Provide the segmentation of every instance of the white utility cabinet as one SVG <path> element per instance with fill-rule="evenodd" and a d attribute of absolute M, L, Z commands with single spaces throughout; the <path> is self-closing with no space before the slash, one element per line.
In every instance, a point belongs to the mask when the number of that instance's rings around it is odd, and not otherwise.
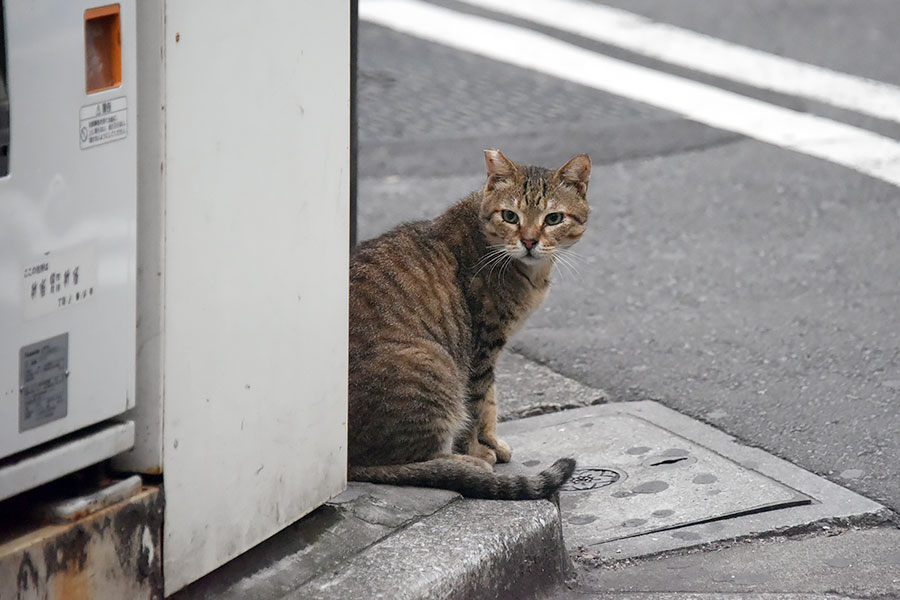
<path fill-rule="evenodd" d="M 0 466 L 0 500 L 116 454 L 132 446 L 132 424 L 107 421 L 134 406 L 136 239 L 136 45 L 134 0 L 120 0 L 114 4 L 85 0 L 13 0 L 3 2 L 0 98 Z"/>
<path fill-rule="evenodd" d="M 347 333 L 349 237 L 349 2 L 305 0 L 224 3 L 218 0 L 142 0 L 138 5 L 140 99 L 137 375 L 136 446 L 117 464 L 146 473 L 162 474 L 165 496 L 163 560 L 166 594 L 172 593 L 282 529 L 344 489 L 346 481 Z"/>

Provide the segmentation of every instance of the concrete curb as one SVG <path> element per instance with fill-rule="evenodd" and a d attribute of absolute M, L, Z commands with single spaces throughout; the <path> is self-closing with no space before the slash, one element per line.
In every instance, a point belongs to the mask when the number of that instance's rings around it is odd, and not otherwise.
<path fill-rule="evenodd" d="M 444 490 L 351 483 L 346 492 L 331 500 L 328 504 L 175 595 L 172 600 L 240 600 L 382 598 L 389 600 L 460 599 L 524 599 L 542 597 L 558 586 L 573 568 L 562 540 L 562 525 L 558 505 L 547 500 L 515 502 L 462 499 L 458 494 Z"/>
<path fill-rule="evenodd" d="M 343 563 L 337 571 L 324 574 L 285 596 L 289 599 L 380 598 L 395 600 L 441 599 L 524 599 L 540 597 L 562 582 L 569 565 L 563 541 L 559 511 L 556 505 L 547 501 L 510 502 L 479 500 L 460 500 L 451 503 L 436 513 L 401 529 Z"/>

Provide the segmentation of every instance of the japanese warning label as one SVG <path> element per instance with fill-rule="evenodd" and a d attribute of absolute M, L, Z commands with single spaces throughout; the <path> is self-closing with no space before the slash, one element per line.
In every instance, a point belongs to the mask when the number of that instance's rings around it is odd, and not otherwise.
<path fill-rule="evenodd" d="M 105 143 L 123 139 L 127 136 L 127 105 L 125 96 L 111 100 L 85 106 L 80 109 L 80 146 L 82 150 Z"/>
<path fill-rule="evenodd" d="M 19 432 L 25 431 L 67 416 L 68 339 L 67 333 L 22 347 L 19 354 L 20 363 L 19 368 L 20 397 L 19 414 Z"/>
<path fill-rule="evenodd" d="M 96 254 L 92 246 L 82 246 L 59 251 L 49 252 L 25 265 L 22 271 L 24 315 L 26 319 L 31 319 L 84 302 L 94 297 L 97 292 L 97 263 Z"/>

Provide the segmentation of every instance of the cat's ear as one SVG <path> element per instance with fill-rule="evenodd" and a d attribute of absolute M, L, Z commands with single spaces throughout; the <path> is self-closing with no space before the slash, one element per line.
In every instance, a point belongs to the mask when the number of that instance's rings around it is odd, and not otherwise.
<path fill-rule="evenodd" d="M 591 162 L 590 157 L 586 154 L 579 154 L 571 159 L 557 171 L 558 177 L 564 182 L 572 186 L 584 197 L 589 183 L 591 168 Z"/>
<path fill-rule="evenodd" d="M 484 150 L 487 175 L 486 189 L 491 189 L 497 183 L 512 178 L 516 172 L 516 166 L 504 156 L 500 150 Z"/>

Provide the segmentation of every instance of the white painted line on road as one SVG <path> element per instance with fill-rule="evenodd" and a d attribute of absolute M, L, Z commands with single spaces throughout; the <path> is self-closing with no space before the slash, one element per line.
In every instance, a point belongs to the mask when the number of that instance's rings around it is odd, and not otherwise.
<path fill-rule="evenodd" d="M 631 12 L 577 0 L 460 0 L 468 4 L 532 21 L 670 63 L 756 87 L 811 99 L 838 107 L 893 121 L 900 122 L 900 87 L 871 79 L 850 75 L 739 45 L 671 25 L 656 22 Z"/>
<path fill-rule="evenodd" d="M 666 109 L 693 120 L 836 163 L 900 186 L 900 143 L 884 136 L 818 116 L 797 112 L 689 80 L 604 56 L 531 30 L 442 8 L 416 0 L 363 0 L 358 4 L 360 18 L 416 37 L 536 71 Z"/>

